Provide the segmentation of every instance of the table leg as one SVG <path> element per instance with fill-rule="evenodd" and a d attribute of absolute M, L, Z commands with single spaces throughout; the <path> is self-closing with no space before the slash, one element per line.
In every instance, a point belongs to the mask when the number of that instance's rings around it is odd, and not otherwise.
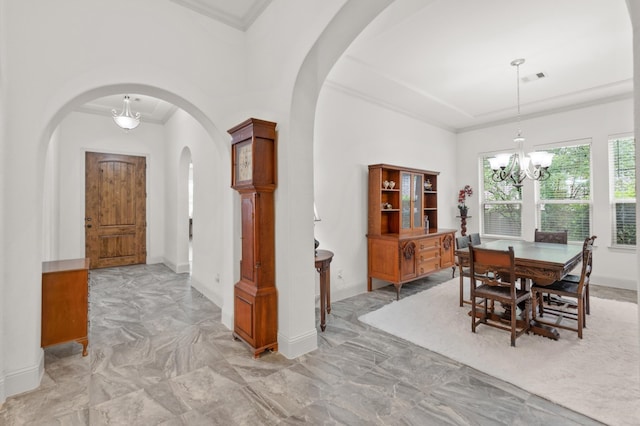
<path fill-rule="evenodd" d="M 330 268 L 328 264 L 322 263 L 324 264 L 317 269 L 320 275 L 320 310 L 321 322 L 320 320 L 321 331 L 325 332 L 326 326 L 326 312 L 330 312 L 329 297 L 329 285 L 328 281 L 330 278 Z"/>
<path fill-rule="evenodd" d="M 330 314 L 331 312 L 331 304 L 330 289 L 330 285 L 327 285 L 326 288 L 326 310 L 327 314 Z"/>

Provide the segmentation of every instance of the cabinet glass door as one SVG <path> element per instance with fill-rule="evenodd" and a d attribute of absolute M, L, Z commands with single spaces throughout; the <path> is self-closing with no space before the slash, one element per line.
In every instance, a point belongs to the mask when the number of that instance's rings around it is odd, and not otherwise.
<path fill-rule="evenodd" d="M 407 230 L 411 228 L 412 211 L 411 209 L 412 207 L 411 174 L 407 173 L 401 173 L 400 191 L 401 201 L 401 229 Z"/>
<path fill-rule="evenodd" d="M 413 228 L 418 228 L 423 227 L 423 221 L 422 217 L 423 211 L 422 207 L 423 203 L 422 196 L 423 198 L 423 189 L 422 176 L 417 174 L 413 174 L 412 177 L 413 185 L 412 183 L 413 199 L 413 203 L 412 207 L 413 215 L 413 219 L 412 224 Z"/>

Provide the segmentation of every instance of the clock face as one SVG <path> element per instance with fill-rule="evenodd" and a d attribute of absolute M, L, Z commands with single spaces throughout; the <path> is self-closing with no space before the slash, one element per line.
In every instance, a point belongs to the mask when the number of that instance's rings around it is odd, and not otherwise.
<path fill-rule="evenodd" d="M 252 173 L 253 169 L 252 160 L 253 159 L 252 152 L 252 146 L 250 141 L 245 143 L 239 144 L 236 147 L 236 157 L 237 161 L 236 172 L 236 182 L 240 182 L 249 181 L 252 179 Z"/>

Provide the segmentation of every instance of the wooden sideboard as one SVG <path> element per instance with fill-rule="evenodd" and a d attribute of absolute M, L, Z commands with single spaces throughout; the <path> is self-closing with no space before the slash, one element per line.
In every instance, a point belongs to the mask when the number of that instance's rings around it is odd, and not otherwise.
<path fill-rule="evenodd" d="M 394 283 L 398 297 L 402 284 L 423 277 L 440 270 L 454 265 L 454 247 L 455 229 L 439 229 L 438 224 L 438 182 L 439 172 L 381 164 L 369 165 L 368 212 L 368 290 L 372 291 L 372 279 L 374 278 Z"/>
<path fill-rule="evenodd" d="M 401 238 L 397 235 L 368 236 L 368 290 L 372 291 L 372 279 L 374 278 L 390 282 L 396 287 L 397 297 L 403 284 L 426 276 L 442 269 L 452 267 L 454 263 L 454 255 L 455 251 L 454 244 L 455 230 L 443 230 L 426 235 L 405 237 Z"/>
<path fill-rule="evenodd" d="M 41 347 L 46 347 L 66 342 L 75 341 L 83 345 L 83 356 L 87 356 L 88 336 L 88 290 L 89 258 L 42 262 L 42 310 Z"/>

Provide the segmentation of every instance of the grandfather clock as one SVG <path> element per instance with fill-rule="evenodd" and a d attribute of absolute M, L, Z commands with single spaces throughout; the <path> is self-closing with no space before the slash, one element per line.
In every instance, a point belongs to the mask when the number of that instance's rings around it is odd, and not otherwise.
<path fill-rule="evenodd" d="M 276 123 L 251 118 L 227 131 L 232 135 L 232 168 L 231 187 L 239 192 L 241 201 L 242 258 L 240 264 L 240 281 L 234 285 L 234 338 L 243 340 L 252 347 L 256 358 L 266 350 L 277 351 L 277 293 L 275 283 L 275 224 L 274 193 L 276 186 Z"/>

